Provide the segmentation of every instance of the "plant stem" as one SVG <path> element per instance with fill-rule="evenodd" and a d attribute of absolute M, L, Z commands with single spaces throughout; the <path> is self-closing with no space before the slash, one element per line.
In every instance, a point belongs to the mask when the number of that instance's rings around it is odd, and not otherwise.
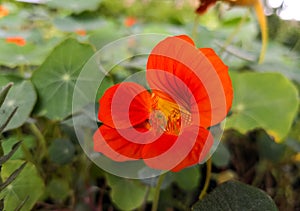
<path fill-rule="evenodd" d="M 206 163 L 207 166 L 206 173 L 205 183 L 203 188 L 199 196 L 200 201 L 202 199 L 204 199 L 202 198 L 206 195 L 209 184 L 211 178 L 211 174 L 212 164 L 211 158 L 209 158 Z"/>
<path fill-rule="evenodd" d="M 157 211 L 159 198 L 160 193 L 160 189 L 163 181 L 165 177 L 166 173 L 164 173 L 160 175 L 158 179 L 157 185 L 155 190 L 153 202 L 151 211 Z"/>
<path fill-rule="evenodd" d="M 38 145 L 41 151 L 40 152 L 40 156 L 41 154 L 40 158 L 41 158 L 46 154 L 47 148 L 45 137 L 43 135 L 36 125 L 34 123 L 30 123 L 29 126 L 29 127 L 32 132 L 36 137 L 38 140 Z"/>
<path fill-rule="evenodd" d="M 196 41 L 197 35 L 198 29 L 197 31 L 198 23 L 200 17 L 197 13 L 194 20 L 194 22 L 192 32 L 192 38 L 195 42 Z"/>
<path fill-rule="evenodd" d="M 221 55 L 232 42 L 236 34 L 238 34 L 238 33 L 241 29 L 243 25 L 247 19 L 249 15 L 250 11 L 248 9 L 247 11 L 240 21 L 237 26 L 234 30 L 229 36 L 225 42 L 223 47 L 221 48 L 220 55 Z"/>

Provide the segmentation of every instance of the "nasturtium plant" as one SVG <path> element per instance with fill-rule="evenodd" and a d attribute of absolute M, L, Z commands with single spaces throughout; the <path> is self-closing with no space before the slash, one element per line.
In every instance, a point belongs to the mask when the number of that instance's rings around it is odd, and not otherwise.
<path fill-rule="evenodd" d="M 146 186 L 145 186 L 141 184 L 137 181 L 118 177 L 107 173 L 106 177 L 108 185 L 112 188 L 111 193 L 110 191 L 110 196 L 112 200 L 117 206 L 123 210 L 133 210 L 141 206 L 144 201 L 145 195 L 146 197 L 147 190 Z"/>
<path fill-rule="evenodd" d="M 297 89 L 289 80 L 279 73 L 257 73 L 247 72 L 249 73 L 231 74 L 234 88 L 234 99 L 232 109 L 232 113 L 228 118 L 226 122 L 226 128 L 233 128 L 243 133 L 258 128 L 263 128 L 278 142 L 283 141 L 290 129 L 298 110 L 299 102 Z"/>
<path fill-rule="evenodd" d="M 0 194 L 0 198 L 4 198 L 4 204 L 5 210 L 15 210 L 21 202 L 26 201 L 20 211 L 24 211 L 31 210 L 43 193 L 45 188 L 44 183 L 37 170 L 35 166 L 32 163 L 28 162 L 24 168 L 14 181 L 5 188 Z M 2 180 L 5 180 L 25 161 L 21 160 L 12 160 L 7 162 L 2 166 L 1 175 Z"/>
<path fill-rule="evenodd" d="M 32 81 L 36 87 L 39 94 L 38 111 L 51 119 L 60 120 L 71 114 L 72 110 L 72 101 L 75 83 L 80 72 L 84 65 L 94 52 L 91 46 L 87 44 L 82 44 L 71 38 L 64 41 L 57 46 L 38 69 L 32 74 Z"/>

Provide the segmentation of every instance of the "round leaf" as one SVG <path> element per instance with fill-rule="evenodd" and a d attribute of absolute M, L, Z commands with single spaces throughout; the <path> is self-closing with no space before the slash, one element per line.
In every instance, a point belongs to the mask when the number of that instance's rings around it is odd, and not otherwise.
<path fill-rule="evenodd" d="M 187 168 L 179 172 L 174 173 L 173 172 L 175 181 L 178 185 L 178 186 L 184 190 L 188 190 L 186 191 L 192 190 L 198 187 L 200 179 L 200 172 L 198 166 L 195 167 Z"/>
<path fill-rule="evenodd" d="M 234 90 L 234 100 L 232 108 L 232 115 L 226 120 L 226 128 L 233 128 L 238 130 L 243 133 L 256 128 L 264 128 L 270 135 L 274 137 L 276 141 L 281 141 L 288 134 L 298 109 L 299 102 L 297 89 L 289 80 L 279 73 L 244 73 L 242 74 L 232 74 L 232 78 Z"/>
<path fill-rule="evenodd" d="M 111 190 L 110 195 L 112 200 L 117 206 L 123 210 L 133 210 L 141 206 L 144 200 L 147 191 L 145 186 L 142 186 L 141 184 L 134 180 L 130 180 L 123 178 L 117 177 L 113 175 L 108 175 L 107 173 L 107 180 L 108 184 L 111 188 Z"/>
<path fill-rule="evenodd" d="M 68 140 L 61 139 L 57 139 L 53 141 L 49 149 L 49 152 L 50 160 L 58 164 L 62 164 L 61 165 L 71 162 L 73 157 L 74 157 L 75 151 L 74 145 Z"/>
<path fill-rule="evenodd" d="M 207 211 L 232 210 L 255 211 L 259 211 L 263 210 L 268 211 L 276 211 L 277 209 L 275 204 L 269 196 L 264 192 L 257 188 L 235 181 L 230 181 L 223 184 L 216 188 L 213 192 L 209 194 L 202 200 L 198 202 L 193 206 L 192 211 Z"/>
<path fill-rule="evenodd" d="M 31 82 L 29 81 L 24 81 L 17 83 L 12 87 L 7 96 L 3 104 L 0 109 L 0 116 L 1 114 L 0 123 L 1 126 L 4 123 L 11 113 L 17 106 L 18 108 L 15 114 L 9 122 L 9 123 L 5 128 L 4 130 L 10 130 L 19 127 L 24 124 L 27 119 L 28 119 L 33 108 L 35 104 L 37 96 L 33 86 Z M 6 85 L 9 80 L 8 78 L 4 77 L 0 79 L 0 86 Z"/>
<path fill-rule="evenodd" d="M 4 210 L 15 210 L 19 204 L 26 200 L 26 201 L 21 210 L 24 211 L 31 210 L 40 197 L 43 193 L 45 188 L 43 181 L 39 175 L 35 166 L 31 163 L 27 163 L 24 168 L 14 181 L 5 188 L 0 194 L 0 198 L 4 198 Z M 24 163 L 24 161 L 18 160 L 12 160 L 5 163 L 2 167 L 1 176 L 4 181 L 18 168 Z"/>
<path fill-rule="evenodd" d="M 78 43 L 75 39 L 68 39 L 63 42 L 53 50 L 53 51 L 47 58 L 43 64 L 33 73 L 32 80 L 36 87 L 40 98 L 39 107 L 39 111 L 44 113 L 48 118 L 61 120 L 71 114 L 72 108 L 72 101 L 74 86 L 81 69 L 88 59 L 92 56 L 93 53 L 92 46 Z"/>

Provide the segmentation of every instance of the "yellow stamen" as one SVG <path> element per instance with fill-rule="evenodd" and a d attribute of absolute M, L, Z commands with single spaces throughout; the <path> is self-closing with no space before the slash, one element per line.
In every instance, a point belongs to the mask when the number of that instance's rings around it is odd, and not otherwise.
<path fill-rule="evenodd" d="M 157 94 L 153 93 L 152 96 L 152 114 L 150 115 L 150 119 L 149 121 L 151 125 L 151 126 L 157 133 L 164 132 L 174 135 L 179 135 L 182 126 L 186 126 L 191 124 L 191 116 L 190 112 L 185 109 L 181 107 L 176 103 L 165 99 L 158 96 Z"/>

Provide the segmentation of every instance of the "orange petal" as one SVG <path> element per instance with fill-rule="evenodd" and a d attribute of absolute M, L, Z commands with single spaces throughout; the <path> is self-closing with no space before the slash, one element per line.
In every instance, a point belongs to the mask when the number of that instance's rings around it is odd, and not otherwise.
<path fill-rule="evenodd" d="M 143 146 L 142 144 L 139 144 L 129 141 L 121 136 L 118 131 L 118 130 L 109 127 L 105 125 L 102 125 L 95 133 L 93 138 L 94 142 L 94 150 L 103 154 L 107 157 L 115 161 L 121 162 L 122 161 L 126 161 L 140 159 Z"/>
<path fill-rule="evenodd" d="M 75 33 L 81 36 L 85 36 L 86 34 L 86 30 L 82 29 L 79 29 L 75 30 Z"/>
<path fill-rule="evenodd" d="M 133 17 L 127 17 L 124 21 L 124 25 L 127 27 L 131 27 L 137 23 L 137 19 Z"/>
<path fill-rule="evenodd" d="M 142 152 L 142 156 L 146 165 L 154 169 L 165 170 L 179 171 L 185 168 L 196 164 L 202 161 L 208 153 L 211 146 L 213 142 L 213 139 L 208 130 L 195 126 L 191 126 L 183 130 L 182 134 L 177 137 L 175 136 L 164 134 L 165 136 L 150 144 L 145 145 Z"/>
<path fill-rule="evenodd" d="M 17 36 L 15 37 L 10 37 L 6 38 L 6 42 L 9 43 L 13 43 L 19 46 L 24 46 L 26 44 L 26 40 L 22 37 Z"/>
<path fill-rule="evenodd" d="M 150 114 L 151 108 L 151 97 L 149 92 L 145 88 L 138 84 L 131 82 L 123 82 L 123 83 L 113 86 L 107 90 L 99 102 L 100 106 L 98 116 L 99 120 L 110 127 L 119 129 L 124 128 L 128 128 L 139 124 L 143 122 L 148 119 Z"/>
<path fill-rule="evenodd" d="M 222 121 L 225 117 L 224 114 L 226 115 L 229 111 L 232 105 L 233 97 L 233 92 L 232 83 L 230 77 L 228 73 L 228 68 L 224 64 L 222 61 L 214 51 L 213 49 L 209 48 L 200 48 L 199 50 L 203 53 L 213 66 L 215 71 L 216 71 L 220 80 L 222 84 L 222 90 L 219 90 L 224 92 L 223 94 L 225 97 L 226 102 L 221 102 L 212 107 L 212 112 L 214 112 L 216 117 L 216 119 L 213 123 L 213 125 L 218 122 Z M 200 107 L 204 104 L 206 103 L 200 101 L 198 105 L 199 110 L 203 113 L 206 111 Z M 216 95 L 210 96 L 218 99 L 217 95 L 221 93 L 217 93 Z M 222 105 L 225 106 L 226 110 L 220 108 Z"/>
<path fill-rule="evenodd" d="M 147 79 L 150 87 L 161 97 L 175 100 L 178 104 L 191 112 L 193 117 L 193 124 L 200 125 L 204 127 L 208 127 L 217 124 L 227 116 L 228 109 L 231 105 L 232 97 L 232 93 L 226 90 L 232 90 L 231 83 L 228 73 L 228 67 L 220 60 L 216 54 L 212 54 L 212 49 L 207 54 L 207 50 L 200 51 L 193 45 L 180 37 L 170 37 L 158 43 L 152 51 L 149 57 L 147 65 Z M 225 96 L 228 92 L 230 96 Z M 200 115 L 200 120 L 198 119 Z"/>
<path fill-rule="evenodd" d="M 5 7 L 1 5 L 0 6 L 0 18 L 1 18 L 8 15 L 9 14 L 9 10 Z"/>

